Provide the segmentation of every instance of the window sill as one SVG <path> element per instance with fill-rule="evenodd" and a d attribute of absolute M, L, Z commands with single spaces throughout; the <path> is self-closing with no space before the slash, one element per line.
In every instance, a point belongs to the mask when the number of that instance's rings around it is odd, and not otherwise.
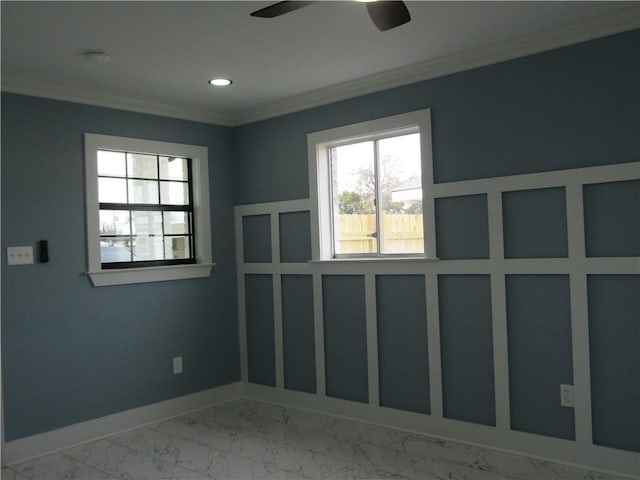
<path fill-rule="evenodd" d="M 348 263 L 377 263 L 381 262 L 390 263 L 405 263 L 409 262 L 413 263 L 418 262 L 435 262 L 441 259 L 437 257 L 424 257 L 418 256 L 414 257 L 410 256 L 399 256 L 397 257 L 347 257 L 315 260 L 311 260 L 307 263 L 314 264 Z"/>
<path fill-rule="evenodd" d="M 94 271 L 86 272 L 92 282 L 94 287 L 166 281 L 209 277 L 212 267 L 216 264 L 210 263 L 202 263 L 204 264 L 152 267 L 122 269 Z"/>

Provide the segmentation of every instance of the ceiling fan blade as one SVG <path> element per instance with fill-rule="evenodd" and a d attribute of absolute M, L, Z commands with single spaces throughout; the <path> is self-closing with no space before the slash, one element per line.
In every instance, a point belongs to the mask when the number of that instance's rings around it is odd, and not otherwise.
<path fill-rule="evenodd" d="M 267 18 L 273 18 L 299 9 L 315 2 L 313 1 L 281 1 L 253 12 L 250 15 L 254 17 Z"/>
<path fill-rule="evenodd" d="M 384 31 L 397 27 L 410 21 L 411 17 L 407 8 L 403 1 L 378 1 L 365 4 L 372 20 L 379 30 Z"/>

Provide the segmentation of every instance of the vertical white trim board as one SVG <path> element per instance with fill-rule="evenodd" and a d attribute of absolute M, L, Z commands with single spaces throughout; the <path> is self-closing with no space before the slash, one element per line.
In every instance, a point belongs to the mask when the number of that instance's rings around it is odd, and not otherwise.
<path fill-rule="evenodd" d="M 366 332 L 367 367 L 368 377 L 368 392 L 369 402 L 371 405 L 378 406 L 380 401 L 379 366 L 378 362 L 379 358 L 377 322 L 376 323 L 377 313 L 376 282 L 375 275 L 371 274 L 364 275 L 365 293 L 365 310 Z"/>
<path fill-rule="evenodd" d="M 313 297 L 314 319 L 315 357 L 316 355 L 316 392 L 319 397 L 326 397 L 326 381 L 324 339 L 324 318 L 322 292 L 322 275 L 314 273 L 312 277 L 313 281 Z"/>
<path fill-rule="evenodd" d="M 283 326 L 282 303 L 282 275 L 278 273 L 272 275 L 273 289 L 273 302 L 274 334 L 275 377 L 276 385 L 277 388 L 284 388 L 285 381 L 284 362 L 284 347 Z"/>
<path fill-rule="evenodd" d="M 591 444 L 593 440 L 592 431 L 592 418 L 591 395 L 588 308 L 587 275 L 580 267 L 580 261 L 586 257 L 586 249 L 584 232 L 584 219 L 583 190 L 582 185 L 571 184 L 566 189 L 568 244 L 568 250 L 571 262 L 576 264 L 570 277 L 571 332 L 572 336 L 572 365 L 580 365 L 580 369 L 574 367 L 574 376 L 573 380 L 575 404 L 574 410 L 575 432 L 576 441 L 583 444 Z"/>
<path fill-rule="evenodd" d="M 241 380 L 244 382 L 248 381 L 248 362 L 247 339 L 246 314 L 246 302 L 244 284 L 244 275 L 239 271 L 236 278 L 238 310 L 238 324 L 239 344 L 241 375 Z M 234 215 L 235 219 L 236 263 L 238 269 L 244 264 L 243 233 L 242 215 L 238 209 L 235 209 Z"/>
<path fill-rule="evenodd" d="M 443 396 L 442 373 L 441 341 L 440 332 L 439 299 L 438 294 L 437 275 L 428 273 L 425 277 L 425 290 L 427 325 L 427 345 L 429 376 L 430 408 L 431 415 L 435 417 L 443 417 Z"/>

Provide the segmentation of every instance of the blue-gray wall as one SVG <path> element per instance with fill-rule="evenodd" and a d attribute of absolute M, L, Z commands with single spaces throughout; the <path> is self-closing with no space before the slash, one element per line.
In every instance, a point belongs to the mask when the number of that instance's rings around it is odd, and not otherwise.
<path fill-rule="evenodd" d="M 640 31 L 636 30 L 604 38 L 356 98 L 239 127 L 233 131 L 236 157 L 236 204 L 247 204 L 304 198 L 308 198 L 307 133 L 425 108 L 431 108 L 435 181 L 443 182 L 627 162 L 638 160 L 640 91 L 638 87 L 640 55 Z"/>
<path fill-rule="evenodd" d="M 377 315 L 380 405 L 388 407 L 429 414 L 430 408 L 428 364 L 426 299 L 425 292 L 425 278 L 421 275 L 378 275 L 376 279 L 376 311 Z"/>
<path fill-rule="evenodd" d="M 636 451 L 640 451 L 640 346 L 640 302 L 638 298 L 640 290 L 640 275 L 589 275 L 588 280 L 588 304 L 591 360 L 590 371 L 592 388 L 593 440 L 595 444 Z"/>
<path fill-rule="evenodd" d="M 489 245 L 487 199 L 487 194 L 473 195 L 453 197 L 437 198 L 435 202 L 435 214 L 437 257 L 444 259 L 484 259 L 489 258 Z"/>
<path fill-rule="evenodd" d="M 223 127 L 24 96 L 2 94 L 2 373 L 6 440 L 14 439 L 240 380 L 236 300 L 231 129 Z M 208 146 L 209 160 L 214 267 L 211 278 L 96 288 L 82 272 L 87 272 L 83 135 L 88 132 Z M 50 263 L 6 267 L 6 246 L 34 245 L 43 238 L 49 241 Z M 173 356 L 183 356 L 184 374 L 172 375 Z"/>
<path fill-rule="evenodd" d="M 531 56 L 331 104 L 235 128 L 233 134 L 236 158 L 236 205 L 309 198 L 307 133 L 424 108 L 431 108 L 434 172 L 436 183 L 632 162 L 640 160 L 640 31 L 636 30 Z M 327 396 L 362 402 L 379 402 L 382 406 L 429 414 L 429 375 L 425 303 L 436 301 L 425 297 L 425 275 L 376 275 L 375 292 L 380 398 L 372 400 L 368 388 L 366 311 L 364 274 L 334 275 L 329 267 L 322 274 L 322 296 Z M 570 275 L 541 272 L 504 276 L 507 320 L 510 421 L 513 430 L 572 440 L 575 436 L 574 409 L 560 406 L 560 385 L 573 383 Z M 594 443 L 639 452 L 640 424 L 637 420 L 637 400 L 640 393 L 637 309 L 640 302 L 637 275 L 589 277 L 589 306 L 590 338 Z M 528 259 L 568 258 L 569 254 L 567 201 L 565 187 L 505 192 L 501 197 L 504 252 L 490 252 L 487 194 L 435 199 L 436 249 L 443 262 L 482 259 Z M 443 415 L 447 418 L 491 426 L 496 424 L 493 336 L 492 270 L 479 271 L 475 262 L 474 275 L 438 275 L 439 319 L 440 334 Z M 587 184 L 583 192 L 587 257 L 640 255 L 640 181 Z M 309 257 L 308 218 L 303 214 L 280 214 L 280 249 L 297 253 L 288 261 L 305 262 Z M 306 344 L 312 340 L 310 322 L 312 298 L 307 287 L 299 302 L 288 295 L 286 311 L 299 312 L 306 326 L 297 333 Z M 284 371 L 293 369 L 296 356 L 285 352 Z M 612 382 L 625 387 L 625 400 L 620 400 Z M 271 241 L 267 234 L 251 250 Z M 610 292 L 616 292 L 616 301 L 608 300 Z"/>
<path fill-rule="evenodd" d="M 315 339 L 313 307 L 313 292 L 312 277 L 308 275 L 283 275 L 281 279 L 282 287 L 283 355 L 285 364 L 284 379 L 285 388 L 310 393 L 316 393 Z"/>
<path fill-rule="evenodd" d="M 431 108 L 435 179 L 442 182 L 637 161 L 640 142 L 640 30 L 613 36 L 229 129 L 132 113 L 12 95 L 2 95 L 2 246 L 27 245 L 46 237 L 50 242 L 50 264 L 2 269 L 2 340 L 5 426 L 8 440 L 239 379 L 232 205 L 308 198 L 307 133 L 424 108 Z M 96 289 L 80 273 L 86 270 L 82 136 L 83 131 L 207 145 L 210 150 L 214 256 L 218 264 L 210 279 Z M 512 423 L 515 429 L 565 438 L 574 436 L 572 411 L 558 407 L 558 382 L 570 383 L 572 344 L 567 334 L 568 278 L 563 275 L 509 276 L 507 286 Z M 590 337 L 594 439 L 598 444 L 637 451 L 640 427 L 625 421 L 639 391 L 636 369 L 623 368 L 626 358 L 637 358 L 637 276 L 589 278 L 590 328 L 608 333 L 599 338 Z M 451 419 L 492 425 L 495 421 L 492 397 L 490 284 L 482 273 L 476 277 L 439 277 L 441 345 L 445 415 Z M 382 404 L 427 413 L 428 367 L 425 363 L 426 331 L 422 321 L 426 301 L 421 276 L 378 279 L 378 339 Z M 324 275 L 322 285 L 326 387 L 327 395 L 359 402 L 371 401 L 368 383 L 364 275 Z M 505 246 L 513 257 L 564 257 L 566 249 L 566 204 L 563 189 L 506 195 Z M 638 197 L 639 182 L 621 182 L 584 188 L 587 255 L 638 256 L 638 207 L 627 202 Z M 314 300 L 309 278 L 289 276 L 282 283 L 285 388 L 313 392 L 309 346 L 314 344 L 310 315 Z M 440 254 L 450 260 L 489 258 L 486 195 L 438 200 L 435 208 Z M 256 341 L 248 353 L 269 362 L 262 371 L 249 367 L 251 380 L 273 385 L 272 294 L 274 276 L 243 279 L 248 292 L 248 337 L 267 331 L 266 341 Z M 305 262 L 309 256 L 308 212 L 280 215 L 282 262 Z M 246 220 L 243 250 L 253 262 L 272 262 L 267 216 Z M 403 356 L 413 383 L 400 386 L 416 396 L 409 402 L 395 394 L 392 373 L 400 368 L 392 353 L 415 339 Z M 607 381 L 614 369 L 622 369 L 611 377 L 628 385 L 629 400 L 618 404 Z M 170 374 L 171 356 L 183 355 L 186 373 L 177 377 Z M 536 368 L 537 398 L 530 397 L 526 376 L 529 368 Z M 540 244 L 526 232 L 549 227 L 553 235 Z M 402 332 L 393 331 L 393 311 L 406 311 Z M 466 388 L 474 388 L 482 402 L 467 409 Z M 471 328 L 484 342 L 474 346 L 470 335 L 456 336 L 458 328 Z M 531 331 L 537 346 L 552 355 L 540 355 L 525 340 Z M 544 204 L 555 210 L 553 218 L 537 215 Z M 546 335 L 535 326 L 550 322 L 555 335 Z M 470 305 L 455 304 L 462 289 Z M 620 302 L 607 301 L 610 291 L 619 292 Z M 616 316 L 616 327 L 608 329 L 609 311 Z M 400 295 L 395 288 L 402 283 L 410 289 Z M 555 312 L 548 319 L 542 305 Z M 467 355 L 459 350 L 471 344 Z"/>
<path fill-rule="evenodd" d="M 272 386 L 276 386 L 275 362 L 273 292 L 273 279 L 271 275 L 245 275 L 245 299 L 247 334 L 248 366 L 248 380 L 252 382 Z"/>
<path fill-rule="evenodd" d="M 438 281 L 440 333 L 442 368 L 443 414 L 447 418 L 496 426 L 495 391 L 493 357 L 493 342 L 490 275 L 440 275 Z"/>
<path fill-rule="evenodd" d="M 583 192 L 585 215 L 586 253 L 587 257 L 599 257 L 606 256 L 613 257 L 640 256 L 640 181 L 636 180 L 588 185 L 584 187 Z M 622 204 L 626 208 L 619 208 Z"/>
<path fill-rule="evenodd" d="M 561 406 L 558 397 L 560 384 L 573 384 L 569 275 L 506 275 L 506 288 L 511 427 L 516 430 L 568 439 L 575 439 L 573 409 Z"/>
<path fill-rule="evenodd" d="M 243 257 L 245 262 L 256 263 L 267 263 L 272 261 L 271 237 L 270 234 L 271 222 L 270 215 L 254 215 L 243 217 Z"/>
<path fill-rule="evenodd" d="M 369 401 L 366 327 L 365 284 L 363 275 L 324 275 L 322 279 L 323 297 L 323 310 L 326 392 L 328 396 L 365 403 Z"/>
<path fill-rule="evenodd" d="M 504 234 L 504 258 L 566 258 L 568 254 L 567 231 L 567 218 L 565 194 L 565 188 L 547 188 L 543 189 L 506 192 L 502 195 L 503 224 Z"/>

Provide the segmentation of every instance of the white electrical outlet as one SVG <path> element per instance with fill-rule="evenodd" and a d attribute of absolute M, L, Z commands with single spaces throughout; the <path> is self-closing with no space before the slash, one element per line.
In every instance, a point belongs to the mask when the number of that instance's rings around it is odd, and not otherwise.
<path fill-rule="evenodd" d="M 18 247 L 7 247 L 7 265 L 19 265 L 32 264 L 34 263 L 33 256 L 33 246 L 22 246 Z"/>
<path fill-rule="evenodd" d="M 574 385 L 560 384 L 560 392 L 561 406 L 566 407 L 574 407 Z"/>
<path fill-rule="evenodd" d="M 176 374 L 180 374 L 183 372 L 183 368 L 182 357 L 174 357 L 173 360 L 173 373 Z"/>

